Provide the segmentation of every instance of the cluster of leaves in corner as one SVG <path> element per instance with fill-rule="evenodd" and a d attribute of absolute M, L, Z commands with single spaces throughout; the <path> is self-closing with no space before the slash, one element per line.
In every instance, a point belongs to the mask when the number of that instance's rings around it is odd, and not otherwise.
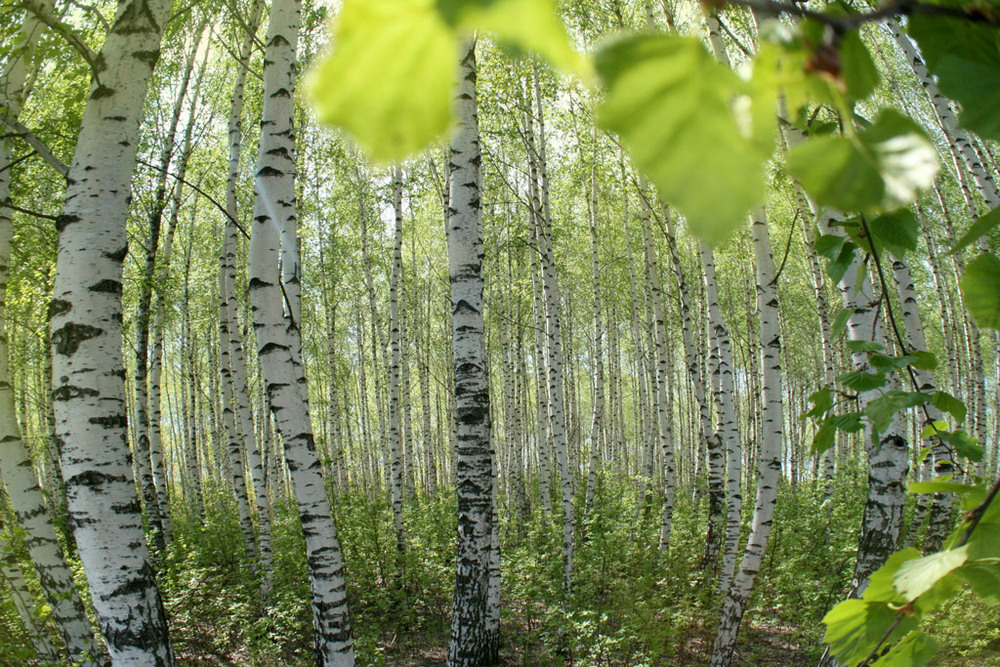
<path fill-rule="evenodd" d="M 833 654 L 841 663 L 852 666 L 869 665 L 876 667 L 919 667 L 928 663 L 939 648 L 932 637 L 920 629 L 921 621 L 927 613 L 954 597 L 965 583 L 986 605 L 997 606 L 1000 602 L 1000 505 L 988 502 L 986 488 L 956 483 L 942 478 L 911 485 L 911 491 L 918 493 L 958 493 L 964 496 L 962 505 L 968 516 L 950 537 L 942 551 L 922 557 L 916 549 L 909 548 L 895 553 L 872 577 L 861 599 L 849 599 L 835 606 L 823 620 L 827 627 L 825 638 Z"/>

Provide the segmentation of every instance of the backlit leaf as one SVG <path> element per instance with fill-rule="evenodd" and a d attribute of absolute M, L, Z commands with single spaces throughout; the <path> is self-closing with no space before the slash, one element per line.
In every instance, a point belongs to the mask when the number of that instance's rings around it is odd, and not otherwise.
<path fill-rule="evenodd" d="M 911 601 L 928 591 L 941 579 L 963 564 L 967 558 L 967 546 L 940 552 L 904 563 L 897 572 L 894 579 L 894 586 L 907 601 Z"/>
<path fill-rule="evenodd" d="M 341 126 L 355 138 L 374 159 L 382 161 L 398 160 L 424 147 L 445 133 L 450 125 L 453 86 L 458 63 L 458 54 L 454 35 L 436 9 L 433 0 L 345 0 L 334 30 L 334 48 L 311 72 L 308 83 L 320 121 Z"/>
<path fill-rule="evenodd" d="M 896 111 L 886 109 L 871 128 L 854 137 L 836 136 L 814 138 L 794 148 L 788 155 L 788 168 L 820 205 L 856 211 L 893 210 L 914 200 L 919 189 L 930 187 L 938 170 L 937 155 L 933 146 L 915 123 Z"/>
<path fill-rule="evenodd" d="M 607 97 L 599 112 L 599 123 L 622 136 L 636 165 L 651 177 L 664 200 L 676 206 L 687 218 L 692 232 L 701 238 L 717 244 L 736 228 L 746 223 L 749 210 L 762 199 L 764 191 L 764 158 L 751 139 L 752 128 L 738 122 L 733 103 L 750 90 L 747 84 L 713 58 L 698 39 L 668 35 L 630 35 L 607 44 L 597 53 L 596 68 L 607 90 Z"/>
<path fill-rule="evenodd" d="M 980 327 L 984 327 L 996 329 L 1000 328 L 1000 260 L 993 254 L 985 253 L 977 257 L 968 264 L 965 276 L 960 280 L 966 305 Z"/>
<path fill-rule="evenodd" d="M 921 667 L 929 662 L 938 651 L 938 644 L 933 638 L 920 631 L 915 631 L 910 633 L 872 664 L 872 667 Z"/>

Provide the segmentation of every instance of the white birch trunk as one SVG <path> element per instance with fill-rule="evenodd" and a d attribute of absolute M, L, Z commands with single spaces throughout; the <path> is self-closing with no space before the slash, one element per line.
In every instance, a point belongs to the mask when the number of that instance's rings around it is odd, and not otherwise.
<path fill-rule="evenodd" d="M 69 177 L 64 209 L 58 220 L 59 242 L 54 298 L 50 307 L 55 385 L 53 394 L 70 520 L 92 594 L 95 610 L 113 662 L 117 665 L 172 665 L 174 657 L 143 531 L 141 510 L 134 486 L 126 431 L 127 417 L 122 349 L 122 263 L 128 250 L 124 224 L 128 215 L 131 174 L 136 162 L 137 134 L 149 79 L 159 53 L 159 44 L 171 3 L 165 0 L 128 0 L 120 4 L 99 59 L 105 66 L 92 85 Z"/>
<path fill-rule="evenodd" d="M 252 6 L 250 18 L 246 25 L 237 62 L 238 71 L 233 93 L 228 126 L 229 168 L 226 186 L 226 210 L 228 218 L 224 228 L 224 238 L 220 261 L 220 371 L 223 387 L 224 404 L 222 414 L 228 439 L 227 447 L 232 479 L 248 561 L 253 569 L 257 569 L 261 559 L 261 552 L 254 534 L 252 518 L 253 514 L 246 481 L 245 451 L 255 446 L 255 434 L 250 413 L 245 363 L 236 294 L 236 269 L 238 236 L 241 230 L 237 224 L 238 204 L 236 188 L 240 175 L 240 162 L 242 151 L 242 114 L 245 80 L 254 39 L 261 21 L 264 3 L 257 1 Z M 269 522 L 259 520 L 261 536 L 267 541 L 266 549 L 270 550 Z"/>
<path fill-rule="evenodd" d="M 10 373 L 6 306 L 13 233 L 12 210 L 6 205 L 11 193 L 10 144 L 0 139 L 0 482 L 5 488 L 18 525 L 26 532 L 26 545 L 44 594 L 52 610 L 52 617 L 58 627 L 73 662 L 88 665 L 100 664 L 101 659 L 81 599 L 59 541 L 27 447 L 16 419 L 14 390 Z M 42 26 L 29 11 L 20 30 L 21 47 L 13 53 L 0 77 L 0 127 L 5 120 L 15 120 L 27 95 L 26 81 L 33 64 L 35 48 Z M 55 653 L 50 641 L 44 641 L 44 633 L 32 633 L 42 658 L 52 657 Z M 13 562 L 9 576 L 21 576 L 20 566 Z M 9 579 L 16 603 L 19 586 L 15 579 Z M 52 2 L 44 2 L 42 9 L 51 10 Z M 0 554 L 5 549 L 0 543 Z"/>
<path fill-rule="evenodd" d="M 585 498 L 585 514 L 591 514 L 597 481 L 600 453 L 604 446 L 604 360 L 603 341 L 604 337 L 601 301 L 600 269 L 598 235 L 598 206 L 596 172 L 596 154 L 590 172 L 590 196 L 588 201 L 589 223 L 591 242 L 591 276 L 593 297 L 594 357 L 592 414 L 590 433 L 590 446 L 587 484 Z"/>
<path fill-rule="evenodd" d="M 644 186 L 642 188 L 644 197 L 640 215 L 641 220 L 646 274 L 651 305 L 653 323 L 655 402 L 656 421 L 663 471 L 663 487 L 659 550 L 664 553 L 669 547 L 672 524 L 675 478 L 672 433 L 672 416 L 669 409 L 669 399 L 666 326 L 659 268 L 650 230 L 651 217 Z"/>
<path fill-rule="evenodd" d="M 907 342 L 916 350 L 926 350 L 926 342 L 921 318 L 918 309 L 917 295 L 909 268 L 900 258 L 893 258 L 892 266 L 899 297 L 900 306 Z M 940 551 L 949 530 L 953 497 L 952 493 L 935 493 L 928 509 L 929 523 L 924 543 L 925 554 Z M 924 445 L 930 448 L 929 457 L 935 478 L 954 474 L 954 452 L 944 443 L 931 437 Z M 932 393 L 937 390 L 932 373 L 926 369 L 912 368 L 912 378 L 915 382 L 917 391 Z M 927 403 L 917 417 L 918 432 L 931 423 L 944 419 L 941 411 L 934 405 Z M 915 515 L 911 527 L 912 538 L 916 537 L 921 522 Z M 907 534 L 907 540 L 912 542 L 911 534 Z M 922 495 L 920 499 L 926 500 L 926 495 Z"/>
<path fill-rule="evenodd" d="M 282 441 L 303 528 L 308 556 L 316 662 L 327 667 L 346 667 L 354 664 L 353 643 L 348 614 L 342 556 L 312 431 L 306 387 L 302 373 L 298 329 L 298 268 L 295 229 L 297 218 L 295 195 L 295 137 L 293 128 L 296 49 L 298 38 L 300 6 L 299 0 L 279 0 L 272 5 L 266 43 L 264 77 L 264 100 L 256 177 L 257 189 L 250 246 L 249 287 L 261 369 L 270 408 Z"/>
<path fill-rule="evenodd" d="M 729 335 L 723 319 L 718 299 L 713 250 L 704 244 L 701 251 L 711 340 L 715 350 L 716 365 L 712 370 L 717 418 L 717 430 L 715 436 L 725 448 L 727 509 L 723 547 L 723 557 L 719 581 L 719 592 L 727 594 L 735 568 L 738 551 L 741 519 L 741 448 L 739 427 L 734 402 L 734 386 L 732 370 L 732 358 Z"/>
<path fill-rule="evenodd" d="M 574 548 L 575 510 L 573 503 L 573 477 L 571 469 L 564 403 L 564 382 L 560 304 L 560 296 L 554 259 L 546 157 L 546 137 L 538 71 L 536 66 L 533 81 L 536 121 L 538 125 L 536 149 L 533 157 L 537 162 L 541 207 L 535 211 L 536 238 L 539 250 L 546 325 L 548 360 L 548 422 L 557 464 L 559 468 L 562 504 L 563 568 L 563 582 L 566 595 L 571 593 Z"/>
<path fill-rule="evenodd" d="M 750 535 L 737 573 L 724 598 L 720 622 L 714 642 L 710 663 L 711 667 L 725 667 L 731 663 L 742 618 L 764 556 L 774 516 L 781 466 L 781 454 L 784 417 L 781 368 L 782 363 L 777 280 L 764 210 L 754 211 L 752 231 L 756 264 L 757 298 L 763 378 L 762 436 L 757 461 L 757 494 Z"/>
<path fill-rule="evenodd" d="M 449 667 L 474 667 L 496 663 L 498 658 L 498 633 L 491 632 L 489 600 L 495 522 L 493 516 L 494 485 L 488 377 L 483 308 L 483 244 L 482 240 L 480 152 L 476 90 L 475 41 L 463 44 L 455 106 L 456 128 L 451 141 L 450 176 L 450 212 L 447 236 L 452 315 L 452 335 L 457 453 L 458 538 L 455 593 L 448 661 Z"/>
<path fill-rule="evenodd" d="M 393 262 L 390 277 L 389 308 L 389 344 L 390 348 L 388 373 L 389 395 L 388 435 L 390 454 L 390 502 L 396 539 L 398 577 L 402 575 L 402 556 L 406 549 L 406 539 L 403 518 L 403 450 L 400 396 L 401 347 L 399 297 L 402 268 L 402 223 L 403 219 L 402 200 L 402 172 L 396 165 L 393 176 L 394 234 Z"/>

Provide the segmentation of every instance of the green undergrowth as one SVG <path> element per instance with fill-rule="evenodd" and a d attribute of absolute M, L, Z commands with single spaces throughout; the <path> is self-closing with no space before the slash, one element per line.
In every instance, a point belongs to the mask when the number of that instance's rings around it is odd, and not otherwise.
<path fill-rule="evenodd" d="M 706 499 L 682 488 L 677 494 L 670 554 L 659 553 L 660 505 L 658 496 L 645 496 L 641 479 L 601 477 L 590 513 L 584 513 L 583 479 L 577 503 L 579 524 L 571 594 L 564 596 L 559 503 L 554 497 L 554 514 L 542 512 L 536 487 L 530 516 L 521 517 L 500 498 L 502 557 L 502 655 L 505 665 L 649 666 L 706 665 L 717 620 L 716 572 L 699 567 L 705 545 Z M 304 540 L 292 500 L 277 501 L 273 515 L 273 589 L 267 601 L 260 600 L 258 579 L 247 559 L 235 507 L 222 492 L 207 490 L 203 520 L 175 506 L 173 542 L 157 561 L 158 577 L 180 664 L 265 665 L 311 665 L 311 624 Z M 390 508 L 385 497 L 358 489 L 335 496 L 334 507 L 348 578 L 348 595 L 359 665 L 444 665 L 448 640 L 454 578 L 455 492 L 446 489 L 435 499 L 418 494 L 405 500 L 407 552 L 397 557 Z M 768 551 L 742 629 L 735 664 L 812 665 L 820 654 L 823 615 L 845 595 L 851 577 L 856 547 L 854 532 L 864 507 L 860 480 L 839 480 L 830 504 L 819 486 L 783 484 Z M 932 665 L 960 667 L 1000 664 L 1000 632 L 990 611 L 970 595 L 961 595 L 929 619 L 943 648 Z M 4 582 L 0 584 L 0 664 L 30 664 L 33 653 Z M 752 512 L 752 499 L 745 502 L 746 524 Z M 24 560 L 23 550 L 7 555 Z"/>

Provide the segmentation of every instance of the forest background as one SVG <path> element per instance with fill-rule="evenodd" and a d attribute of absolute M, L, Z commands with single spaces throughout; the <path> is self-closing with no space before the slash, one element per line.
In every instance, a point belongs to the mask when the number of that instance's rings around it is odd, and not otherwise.
<path fill-rule="evenodd" d="M 784 5 L 754 0 L 723 7 L 679 3 L 509 0 L 346 2 L 342 9 L 291 0 L 171 5 L 164 0 L 93 3 L 31 1 L 3 3 L 0 192 L 0 474 L 0 660 L 132 664 L 811 664 L 836 658 L 849 665 L 992 664 L 1000 655 L 993 605 L 1000 601 L 997 507 L 1000 262 L 996 259 L 999 48 L 994 4 Z M 304 96 L 295 80 L 318 61 Z M 339 15 L 329 55 L 327 24 Z"/>

